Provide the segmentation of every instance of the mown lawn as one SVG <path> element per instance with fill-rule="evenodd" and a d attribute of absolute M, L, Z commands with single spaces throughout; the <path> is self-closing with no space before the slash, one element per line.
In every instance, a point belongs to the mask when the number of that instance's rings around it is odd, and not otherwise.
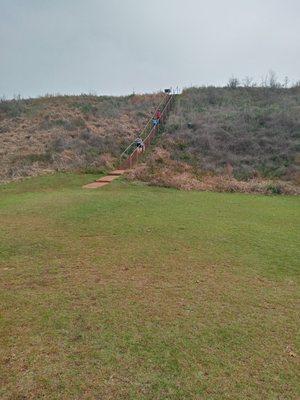
<path fill-rule="evenodd" d="M 300 351 L 298 331 L 299 325 L 299 244 L 300 200 L 295 197 L 276 197 L 188 192 L 134 185 L 119 181 L 99 190 L 89 191 L 80 187 L 93 176 L 61 175 L 37 178 L 0 187 L 0 290 L 1 312 L 0 326 L 1 380 L 0 398 L 4 400 L 53 399 L 181 399 L 297 399 L 300 394 L 299 357 Z"/>

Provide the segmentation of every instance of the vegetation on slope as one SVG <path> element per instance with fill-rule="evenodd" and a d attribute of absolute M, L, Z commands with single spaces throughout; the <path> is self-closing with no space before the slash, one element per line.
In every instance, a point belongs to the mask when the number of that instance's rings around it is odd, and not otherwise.
<path fill-rule="evenodd" d="M 298 364 L 300 348 L 297 339 L 299 316 L 296 306 L 299 299 L 299 199 L 295 197 L 274 197 L 188 192 L 126 184 L 120 180 L 98 191 L 83 191 L 80 186 L 94 177 L 58 174 L 0 186 L 0 301 L 1 305 L 0 334 L 1 400 L 22 399 L 133 399 L 211 399 L 297 399 L 300 393 Z"/>
<path fill-rule="evenodd" d="M 186 190 L 212 191 L 219 192 L 232 192 L 253 193 L 271 195 L 277 194 L 300 195 L 300 186 L 294 183 L 276 179 L 256 178 L 245 180 L 239 180 L 228 174 L 222 174 L 218 175 L 210 173 L 209 174 L 199 171 L 194 167 L 184 162 L 171 159 L 170 152 L 159 147 L 158 146 L 147 158 L 145 162 L 126 173 L 126 177 L 130 180 L 136 181 L 137 180 L 142 181 L 154 186 L 171 187 Z"/>
<path fill-rule="evenodd" d="M 285 88 L 274 83 L 264 87 L 239 87 L 234 78 L 226 88 L 207 87 L 186 89 L 179 98 L 165 128 L 166 133 L 156 144 L 156 151 L 147 153 L 146 162 L 128 175 L 130 179 L 137 179 L 157 185 L 188 189 L 292 194 L 299 192 L 300 174 L 300 86 Z M 63 96 L 26 100 L 0 101 L 0 182 L 27 175 L 39 174 L 43 171 L 55 170 L 62 171 L 100 171 L 106 168 L 112 168 L 118 157 L 127 144 L 136 137 L 155 108 L 161 100 L 163 94 L 119 97 L 75 96 Z"/>
<path fill-rule="evenodd" d="M 203 177 L 229 175 L 236 184 L 241 181 L 268 179 L 276 179 L 289 180 L 295 183 L 300 183 L 300 86 L 287 89 L 280 87 L 238 87 L 217 88 L 213 87 L 188 89 L 179 97 L 174 111 L 170 117 L 166 129 L 166 133 L 158 143 L 160 156 L 157 163 L 157 156 L 149 156 L 147 165 L 137 170 L 135 176 L 146 181 L 174 186 L 170 180 L 174 178 L 177 169 L 181 172 L 187 172 L 193 179 L 203 181 Z"/>
<path fill-rule="evenodd" d="M 137 135 L 162 99 L 161 93 L 151 95 L 134 95 L 123 97 L 101 97 L 84 95 L 80 96 L 59 96 L 25 100 L 17 99 L 10 101 L 0 101 L 0 182 L 9 180 L 23 176 L 39 174 L 44 170 L 72 171 L 77 170 L 97 170 L 111 167 L 123 148 Z"/>

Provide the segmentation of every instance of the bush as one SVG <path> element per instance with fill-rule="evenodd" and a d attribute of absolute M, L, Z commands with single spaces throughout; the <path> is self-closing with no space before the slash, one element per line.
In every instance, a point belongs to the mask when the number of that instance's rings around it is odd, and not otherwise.
<path fill-rule="evenodd" d="M 272 183 L 273 184 L 268 184 L 266 188 L 269 193 L 270 191 L 270 193 L 275 195 L 279 195 L 283 193 L 283 188 L 280 184 Z"/>
<path fill-rule="evenodd" d="M 264 194 L 269 195 L 279 195 L 283 194 L 290 195 L 300 195 L 300 188 L 286 182 L 280 181 L 271 181 L 260 178 L 256 178 L 246 181 L 240 181 L 232 177 L 224 175 L 200 174 L 188 164 L 172 160 L 169 153 L 165 150 L 158 148 L 153 155 L 149 156 L 146 163 L 140 165 L 126 174 L 127 179 L 134 181 L 139 180 L 155 186 L 169 187 L 186 190 L 226 192 L 234 193 L 235 192 Z"/>
<path fill-rule="evenodd" d="M 24 160 L 28 161 L 29 164 L 39 162 L 43 163 L 47 163 L 52 161 L 52 157 L 49 151 L 41 154 L 30 154 L 24 157 Z"/>
<path fill-rule="evenodd" d="M 8 101 L 4 100 L 0 100 L 0 113 L 2 113 L 10 118 L 16 118 L 20 116 L 24 113 L 26 109 L 25 105 L 25 101 L 20 99 L 15 99 Z"/>
<path fill-rule="evenodd" d="M 293 88 L 289 89 L 276 88 L 240 87 L 234 84 L 235 91 L 229 87 L 223 88 L 192 88 L 184 91 L 176 106 L 175 112 L 171 117 L 167 125 L 167 134 L 163 137 L 161 145 L 169 150 L 172 158 L 179 161 L 184 160 L 191 165 L 197 165 L 199 170 L 205 172 L 223 173 L 228 160 L 232 160 L 234 176 L 239 179 L 250 179 L 258 174 L 264 177 L 294 179 L 294 173 L 288 173 L 295 170 L 298 139 L 300 135 L 300 89 Z M 275 82 L 273 77 L 269 85 Z M 188 124 L 193 128 L 188 130 Z"/>
<path fill-rule="evenodd" d="M 40 128 L 46 130 L 50 130 L 56 127 L 58 127 L 68 131 L 73 131 L 79 128 L 83 128 L 86 126 L 86 122 L 81 118 L 63 119 L 50 119 L 48 115 L 46 117 L 42 123 L 40 124 Z"/>
<path fill-rule="evenodd" d="M 231 78 L 230 78 L 227 86 L 231 89 L 236 89 L 239 85 L 240 83 L 238 79 L 234 77 L 233 77 Z"/>

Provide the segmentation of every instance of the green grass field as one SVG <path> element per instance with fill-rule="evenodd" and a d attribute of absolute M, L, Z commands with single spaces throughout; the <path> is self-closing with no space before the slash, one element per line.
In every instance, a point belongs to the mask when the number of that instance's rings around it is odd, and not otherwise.
<path fill-rule="evenodd" d="M 61 175 L 36 178 L 0 187 L 0 288 L 1 314 L 0 325 L 1 381 L 0 398 L 4 400 L 125 399 L 298 399 L 300 395 L 299 380 L 299 298 L 299 242 L 300 202 L 298 197 L 264 196 L 187 192 L 129 184 L 121 180 L 99 190 L 81 190 L 82 184 L 93 180 L 93 176 Z"/>

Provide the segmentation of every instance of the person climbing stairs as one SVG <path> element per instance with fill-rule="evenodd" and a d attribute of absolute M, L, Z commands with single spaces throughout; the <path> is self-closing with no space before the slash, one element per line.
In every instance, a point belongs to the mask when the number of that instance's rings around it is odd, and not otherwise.
<path fill-rule="evenodd" d="M 121 155 L 119 165 L 119 169 L 113 171 L 106 176 L 98 179 L 96 181 L 86 185 L 82 188 L 93 189 L 98 188 L 106 185 L 123 175 L 127 170 L 132 168 L 138 163 L 140 156 L 150 145 L 159 132 L 159 126 L 165 122 L 168 115 L 175 100 L 176 95 L 165 91 L 166 97 L 156 110 L 152 118 L 150 119 L 142 132 L 141 136 L 131 143 L 124 151 Z M 154 119 L 157 123 L 153 124 Z"/>

